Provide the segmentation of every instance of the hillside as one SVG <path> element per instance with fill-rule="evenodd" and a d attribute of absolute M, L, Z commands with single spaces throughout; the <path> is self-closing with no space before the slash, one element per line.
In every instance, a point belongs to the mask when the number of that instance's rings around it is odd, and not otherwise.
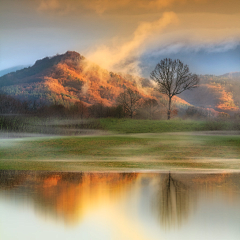
<path fill-rule="evenodd" d="M 56 103 L 67 105 L 80 100 L 88 104 L 102 103 L 107 106 L 114 104 L 116 98 L 123 89 L 128 87 L 134 90 L 137 90 L 137 84 L 134 80 L 130 81 L 117 74 L 112 73 L 100 68 L 96 65 L 87 61 L 83 56 L 75 52 L 67 52 L 65 54 L 39 60 L 31 67 L 8 74 L 0 78 L 0 83 L 1 91 L 4 92 L 21 100 L 30 100 L 39 102 Z M 143 96 L 146 95 L 141 91 L 140 91 Z"/>
<path fill-rule="evenodd" d="M 27 66 L 21 65 L 19 66 L 12 67 L 10 68 L 4 69 L 0 71 L 0 77 L 9 73 L 14 72 L 18 70 L 20 70 L 26 67 Z"/>
<path fill-rule="evenodd" d="M 81 101 L 87 106 L 100 103 L 106 106 L 114 106 L 117 98 L 121 92 L 128 88 L 138 91 L 143 99 L 156 99 L 161 106 L 166 108 L 167 102 L 165 96 L 155 91 L 152 82 L 146 78 L 142 78 L 110 72 L 89 61 L 83 56 L 76 52 L 69 51 L 64 54 L 37 60 L 33 66 L 4 75 L 0 79 L 0 92 L 4 93 L 19 100 L 28 102 L 33 106 L 40 107 L 44 105 L 61 104 L 67 107 Z M 181 108 L 186 109 L 190 106 L 210 109 L 212 111 L 232 113 L 239 110 L 240 102 L 240 72 L 236 73 L 231 73 L 220 76 L 206 75 L 202 75 L 199 88 L 184 92 L 180 95 L 174 98 L 174 108 Z"/>
<path fill-rule="evenodd" d="M 240 105 L 240 94 L 239 96 L 240 88 L 240 72 L 236 73 L 231 73 L 219 76 L 209 75 L 204 75 L 200 76 L 200 80 L 201 79 L 199 88 L 193 89 L 190 91 L 186 91 L 182 93 L 179 97 L 180 97 L 191 104 L 197 107 L 211 108 L 217 111 L 230 113 L 234 112 L 239 111 Z"/>
<path fill-rule="evenodd" d="M 26 68 L 5 75 L 0 78 L 0 91 L 15 98 L 25 101 L 29 101 L 34 102 L 39 105 L 48 104 L 63 104 L 64 106 L 68 106 L 77 102 L 81 101 L 88 105 L 100 103 L 106 106 L 114 106 L 117 96 L 127 88 L 138 91 L 142 98 L 155 98 L 153 92 L 153 87 L 151 83 L 148 79 L 134 77 L 130 75 L 125 75 L 109 72 L 95 64 L 90 62 L 77 52 L 69 51 L 62 55 L 57 55 L 51 58 L 47 57 L 38 61 L 31 67 Z M 181 105 L 190 105 L 183 100 L 176 98 L 175 102 L 179 103 Z M 164 95 L 159 97 L 164 99 Z"/>
<path fill-rule="evenodd" d="M 240 72 L 231 72 L 226 74 L 219 76 L 223 78 L 240 79 Z"/>

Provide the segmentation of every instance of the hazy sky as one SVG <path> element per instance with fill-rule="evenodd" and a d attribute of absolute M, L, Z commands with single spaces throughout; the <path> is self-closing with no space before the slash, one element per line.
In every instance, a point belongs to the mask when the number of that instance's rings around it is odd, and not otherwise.
<path fill-rule="evenodd" d="M 190 66 L 190 70 L 203 74 L 221 74 L 234 71 L 240 71 L 240 0 L 234 0 L 99 0 L 0 0 L 0 70 L 18 65 L 32 65 L 38 59 L 63 53 L 69 50 L 76 51 L 93 61 L 110 70 L 121 71 L 128 71 L 132 73 L 141 74 L 141 66 L 147 65 L 149 69 L 153 69 L 158 61 L 165 57 L 178 58 Z"/>

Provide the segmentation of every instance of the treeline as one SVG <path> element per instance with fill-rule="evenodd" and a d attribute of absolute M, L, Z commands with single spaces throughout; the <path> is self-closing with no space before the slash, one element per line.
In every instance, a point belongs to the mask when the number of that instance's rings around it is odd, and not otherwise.
<path fill-rule="evenodd" d="M 160 119 L 166 119 L 167 106 L 166 99 L 163 98 L 157 101 L 155 98 L 142 98 L 139 93 L 130 89 L 127 89 L 119 95 L 114 106 L 107 106 L 102 103 L 98 103 L 90 105 L 82 101 L 75 102 L 75 104 L 65 106 L 57 102 L 50 105 L 38 104 L 34 101 L 21 101 L 7 95 L 0 94 L 0 115 L 27 114 L 36 115 L 40 117 L 51 117 L 69 118 L 67 117 L 84 119 L 89 118 L 124 118 L 147 119 L 157 120 Z M 235 119 L 240 117 L 240 113 L 236 113 L 231 116 L 229 114 L 222 112 L 220 113 L 212 109 L 189 106 L 177 107 L 175 106 L 172 111 L 172 116 L 178 117 L 184 119 L 217 119 L 215 118 L 224 119 Z"/>
<path fill-rule="evenodd" d="M 7 95 L 1 94 L 0 95 L 0 114 L 20 114 L 27 113 L 29 109 L 29 103 L 27 102 L 23 102 L 13 98 L 13 97 Z"/>
<path fill-rule="evenodd" d="M 119 104 L 114 106 L 105 106 L 104 104 L 100 103 L 95 104 L 87 106 L 84 102 L 77 102 L 73 105 L 68 108 L 61 104 L 55 104 L 50 106 L 46 106 L 42 107 L 35 112 L 36 115 L 47 117 L 47 116 L 64 117 L 69 117 L 85 119 L 86 118 L 125 118 L 148 119 L 160 119 L 162 114 L 164 117 L 163 112 L 161 115 L 161 111 L 156 109 L 158 105 L 154 105 L 154 103 L 148 104 L 148 99 L 142 105 L 135 108 L 131 110 L 127 109 L 124 105 Z M 150 108 L 145 107 L 149 104 Z"/>
<path fill-rule="evenodd" d="M 130 117 L 128 118 L 160 119 L 165 113 L 164 104 L 158 102 L 157 100 L 149 98 L 144 98 L 140 95 L 138 91 L 134 91 L 130 89 L 126 89 L 124 92 L 119 95 L 114 106 L 105 106 L 102 102 L 93 104 L 88 104 L 82 101 L 78 101 L 73 104 L 67 106 L 57 101 L 53 104 L 44 104 L 43 101 L 40 105 L 38 101 L 21 101 L 14 98 L 8 95 L 0 94 L 0 114 L 33 114 L 45 117 L 49 116 L 62 117 L 67 117 L 69 116 L 79 118 L 104 118 L 108 117 L 119 118 L 123 118 Z"/>

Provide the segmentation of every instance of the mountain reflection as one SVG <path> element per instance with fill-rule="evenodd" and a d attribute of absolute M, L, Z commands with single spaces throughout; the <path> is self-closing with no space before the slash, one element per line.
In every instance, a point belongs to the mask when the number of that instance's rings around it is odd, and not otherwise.
<path fill-rule="evenodd" d="M 176 226 L 180 226 L 188 222 L 196 211 L 199 199 L 213 199 L 215 195 L 220 196 L 230 204 L 239 203 L 240 195 L 240 174 L 220 173 L 210 174 L 156 173 L 93 173 L 83 172 L 77 173 L 25 171 L 0 171 L 0 196 L 18 201 L 31 202 L 37 215 L 46 218 L 64 221 L 65 224 L 70 225 L 80 223 L 84 217 L 89 216 L 101 208 L 116 215 L 115 218 L 119 220 L 121 216 L 122 222 L 127 222 L 129 214 L 135 214 L 134 206 L 140 208 L 139 211 L 148 211 L 160 221 L 160 225 L 168 229 Z M 122 211 L 121 201 L 128 202 L 132 198 L 126 212 Z"/>
<path fill-rule="evenodd" d="M 125 194 L 129 184 L 137 178 L 138 174 L 136 173 L 60 173 L 13 171 L 0 171 L 0 188 L 2 189 L 9 190 L 8 195 L 16 197 L 17 193 L 20 197 L 24 196 L 33 200 L 35 206 L 35 210 L 42 215 L 53 217 L 57 219 L 64 219 L 65 223 L 72 224 L 79 222 L 85 214 L 88 214 L 93 211 L 99 206 L 105 205 L 113 202 L 121 198 Z"/>

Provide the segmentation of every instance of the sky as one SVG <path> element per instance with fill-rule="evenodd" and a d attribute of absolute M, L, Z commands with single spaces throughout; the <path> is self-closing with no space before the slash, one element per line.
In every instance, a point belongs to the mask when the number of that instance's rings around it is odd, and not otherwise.
<path fill-rule="evenodd" d="M 166 58 L 179 59 L 190 66 L 190 71 L 199 74 L 214 74 L 219 75 L 229 72 L 240 71 L 240 0 L 113 0 L 4 0 L 0 0 L 0 70 L 20 65 L 33 65 L 37 59 L 64 53 L 69 50 L 78 52 L 90 60 L 109 70 L 147 76 L 161 59 Z"/>

